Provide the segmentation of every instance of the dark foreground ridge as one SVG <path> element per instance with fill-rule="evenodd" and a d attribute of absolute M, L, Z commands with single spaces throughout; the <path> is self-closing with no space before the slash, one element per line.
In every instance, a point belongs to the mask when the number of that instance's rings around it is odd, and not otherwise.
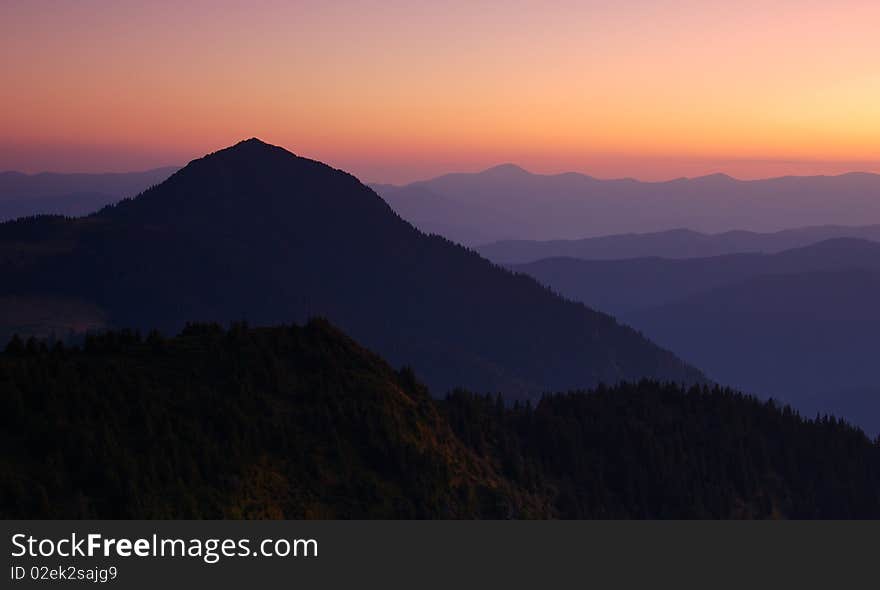
<path fill-rule="evenodd" d="M 14 340 L 0 357 L 0 415 L 3 451 L 0 473 L 0 517 L 7 518 L 667 518 L 875 518 L 880 516 L 880 449 L 857 430 L 835 419 L 805 420 L 789 410 L 723 389 L 683 388 L 648 381 L 590 392 L 548 396 L 536 404 L 506 406 L 500 399 L 456 391 L 443 401 L 433 400 L 410 370 L 396 371 L 323 320 L 313 320 L 304 327 L 252 328 L 239 324 L 227 330 L 215 325 L 191 325 L 174 338 L 120 331 L 89 337 L 80 350 Z"/>

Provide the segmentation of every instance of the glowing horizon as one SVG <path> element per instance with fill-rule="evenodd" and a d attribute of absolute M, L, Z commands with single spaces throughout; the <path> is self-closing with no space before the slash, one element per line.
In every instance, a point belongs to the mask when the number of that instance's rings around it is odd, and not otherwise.
<path fill-rule="evenodd" d="M 507 161 L 539 173 L 574 171 L 598 176 L 659 180 L 721 172 L 740 178 L 880 171 L 880 91 L 879 3 L 860 0 L 825 2 L 784 0 L 776 3 L 639 0 L 622 7 L 610 2 L 416 3 L 398 1 L 317 3 L 309 2 L 132 2 L 15 0 L 6 4 L 0 26 L 4 81 L 0 114 L 0 170 L 43 171 L 124 171 L 179 164 L 252 136 L 350 171 L 367 181 L 400 183 L 455 171 L 477 171 Z"/>

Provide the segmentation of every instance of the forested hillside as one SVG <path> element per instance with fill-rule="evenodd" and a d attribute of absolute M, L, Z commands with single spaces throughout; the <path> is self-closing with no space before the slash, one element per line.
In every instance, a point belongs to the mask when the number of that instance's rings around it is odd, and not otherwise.
<path fill-rule="evenodd" d="M 726 390 L 666 385 L 650 382 L 545 397 L 537 404 L 505 405 L 500 396 L 479 396 L 458 390 L 442 401 L 432 399 L 410 370 L 396 371 L 323 320 L 315 320 L 303 327 L 249 328 L 239 323 L 228 330 L 212 324 L 191 325 L 174 338 L 120 331 L 88 337 L 81 349 L 14 339 L 0 356 L 0 515 L 4 518 L 545 518 L 655 518 L 880 517 L 880 449 L 857 430 L 835 419 L 804 420 L 791 411 Z"/>
<path fill-rule="evenodd" d="M 325 322 L 316 320 L 302 328 L 249 329 L 239 324 L 226 331 L 215 325 L 191 325 L 173 339 L 124 331 L 88 338 L 82 350 L 46 347 L 14 340 L 0 359 L 0 418 L 3 422 L 2 516 L 73 518 L 356 518 L 380 517 L 423 518 L 538 516 L 548 514 L 545 505 L 520 493 L 494 474 L 487 462 L 466 449 L 453 434 L 425 390 L 408 371 L 398 373 Z"/>

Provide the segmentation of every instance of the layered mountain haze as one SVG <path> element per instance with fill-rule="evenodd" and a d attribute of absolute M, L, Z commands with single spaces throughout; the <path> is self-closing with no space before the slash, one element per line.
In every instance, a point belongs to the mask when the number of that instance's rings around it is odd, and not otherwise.
<path fill-rule="evenodd" d="M 880 431 L 880 398 L 877 394 L 877 368 L 880 361 L 880 307 L 880 242 L 841 238 L 775 254 L 742 254 L 680 260 L 656 258 L 601 261 L 560 258 L 541 260 L 512 268 L 527 273 L 570 298 L 615 315 L 650 338 L 703 369 L 710 378 L 758 395 L 785 400 L 807 414 L 832 411 L 874 434 Z"/>
<path fill-rule="evenodd" d="M 702 381 L 702 374 L 605 314 L 562 299 L 530 278 L 511 273 L 438 236 L 426 236 L 398 217 L 381 198 L 351 175 L 253 139 L 194 161 L 144 194 L 81 219 L 40 218 L 0 224 L 0 269 L 7 278 L 0 287 L 0 297 L 39 298 L 95 306 L 108 325 L 174 331 L 190 320 L 228 321 L 244 319 L 262 325 L 303 320 L 311 315 L 324 315 L 395 365 L 412 364 L 437 394 L 456 386 L 503 392 L 512 397 L 533 395 L 548 389 L 566 389 L 647 377 L 684 382 Z"/>
<path fill-rule="evenodd" d="M 95 212 L 107 205 L 138 194 L 146 189 L 167 179 L 178 168 L 167 167 L 140 172 L 93 174 L 78 173 L 74 174 L 47 173 L 33 174 L 24 174 L 16 172 L 0 172 L 0 222 L 21 217 L 45 214 L 80 216 Z"/>
<path fill-rule="evenodd" d="M 632 179 L 599 179 L 576 173 L 550 175 L 534 174 L 513 165 L 503 165 L 479 173 L 451 174 L 402 186 L 376 185 L 376 190 L 403 216 L 424 231 L 443 235 L 455 241 L 474 246 L 500 240 L 569 240 L 614 234 L 668 231 L 677 228 L 713 233 L 741 230 L 771 232 L 792 228 L 825 225 L 855 225 L 880 224 L 880 174 L 852 173 L 835 176 L 784 177 L 759 180 L 738 180 L 723 174 L 658 182 L 642 182 Z"/>
<path fill-rule="evenodd" d="M 880 225 L 864 226 L 822 226 L 797 228 L 768 233 L 759 233 L 740 230 L 713 234 L 707 234 L 686 229 L 676 229 L 660 232 L 640 234 L 622 234 L 572 240 L 550 240 L 544 241 L 512 240 L 489 243 L 475 248 L 481 255 L 499 264 L 523 264 L 549 258 L 572 258 L 588 260 L 616 260 L 634 258 L 657 257 L 677 259 L 709 257 L 740 253 L 777 253 L 785 250 L 803 247 L 823 241 L 838 238 L 853 238 L 880 242 Z M 403 209 L 400 214 L 407 216 Z"/>
<path fill-rule="evenodd" d="M 617 315 L 672 302 L 697 294 L 763 275 L 783 275 L 800 273 L 854 269 L 880 270 L 880 242 L 846 238 L 838 238 L 774 254 L 734 254 L 704 258 L 674 259 L 651 257 L 616 260 L 584 260 L 569 258 L 550 258 L 520 265 L 509 265 L 510 269 L 530 275 L 567 297 L 603 311 Z"/>
<path fill-rule="evenodd" d="M 713 379 L 747 391 L 784 400 L 809 413 L 832 410 L 873 434 L 880 432 L 880 398 L 876 397 L 877 369 L 880 358 L 880 270 L 835 270 L 781 275 L 764 275 L 695 295 L 677 302 L 627 314 L 625 319 L 656 341 L 702 367 Z M 847 392 L 869 396 L 856 405 L 851 400 L 838 405 L 834 397 Z M 850 411 L 859 406 L 873 408 L 872 412 Z"/>

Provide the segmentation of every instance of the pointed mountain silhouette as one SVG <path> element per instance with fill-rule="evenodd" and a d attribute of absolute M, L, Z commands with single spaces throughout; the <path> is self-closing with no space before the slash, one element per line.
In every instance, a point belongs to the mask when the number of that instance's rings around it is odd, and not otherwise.
<path fill-rule="evenodd" d="M 325 316 L 396 365 L 413 365 L 437 394 L 459 384 L 481 390 L 500 390 L 511 396 L 647 377 L 690 382 L 702 380 L 702 374 L 610 317 L 558 297 L 532 279 L 509 272 L 440 237 L 424 235 L 395 214 L 381 198 L 349 174 L 252 138 L 194 161 L 159 185 L 83 219 L 38 218 L 0 225 L 0 271 L 7 278 L 0 287 L 0 297 L 23 299 L 40 297 L 98 306 L 109 325 L 174 331 L 188 321 L 246 321 L 262 325 L 304 320 L 309 316 Z"/>

